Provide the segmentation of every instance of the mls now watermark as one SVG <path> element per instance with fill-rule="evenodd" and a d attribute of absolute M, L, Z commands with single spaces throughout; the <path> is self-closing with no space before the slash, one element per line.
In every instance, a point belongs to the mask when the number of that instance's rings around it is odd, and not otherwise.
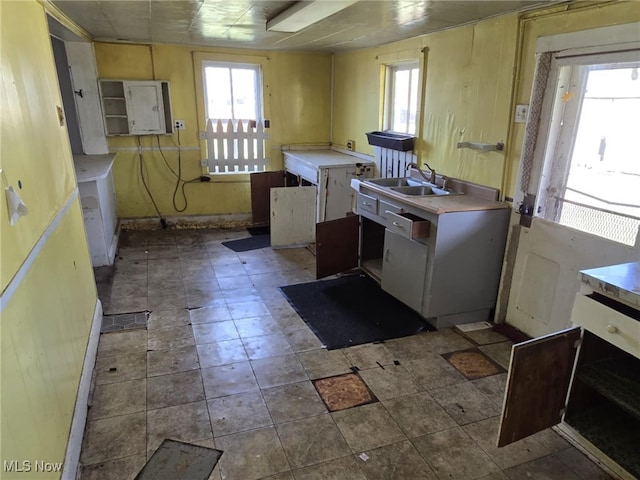
<path fill-rule="evenodd" d="M 7 473 L 16 472 L 14 473 L 43 472 L 62 472 L 63 462 L 49 462 L 37 460 L 34 461 L 26 460 L 21 461 L 17 460 L 5 460 L 3 463 L 3 471 Z"/>

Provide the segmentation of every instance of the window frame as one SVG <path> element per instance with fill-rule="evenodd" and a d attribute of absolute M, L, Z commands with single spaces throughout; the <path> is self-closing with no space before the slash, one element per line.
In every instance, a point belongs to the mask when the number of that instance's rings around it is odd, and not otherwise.
<path fill-rule="evenodd" d="M 387 131 L 415 136 L 417 135 L 418 124 L 420 116 L 420 97 L 421 73 L 420 62 L 417 58 L 413 60 L 390 64 L 385 64 L 385 83 L 383 105 L 383 121 L 382 130 Z M 411 86 L 413 82 L 413 69 L 417 70 L 415 77 L 415 81 L 417 85 L 417 92 L 415 102 L 416 119 L 415 124 L 414 131 L 403 131 L 393 130 L 393 126 L 394 108 L 396 96 L 396 89 L 395 74 L 400 71 L 410 71 L 409 85 L 407 102 L 408 112 L 410 112 L 411 102 Z"/>

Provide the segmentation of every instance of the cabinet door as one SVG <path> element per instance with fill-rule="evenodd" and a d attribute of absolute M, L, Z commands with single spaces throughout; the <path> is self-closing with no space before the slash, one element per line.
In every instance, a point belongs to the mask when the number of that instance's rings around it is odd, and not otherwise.
<path fill-rule="evenodd" d="M 511 358 L 498 441 L 498 447 L 504 446 L 555 425 L 561 421 L 566 402 L 569 385 L 581 332 L 580 328 L 573 328 L 517 344 L 512 347 Z"/>
<path fill-rule="evenodd" d="M 421 310 L 424 293 L 428 250 L 426 245 L 407 239 L 386 229 L 384 241 L 381 288 L 419 313 Z"/>
<path fill-rule="evenodd" d="M 282 187 L 270 189 L 271 227 L 271 247 L 284 247 L 305 246 L 315 242 L 315 210 L 317 198 L 317 186 L 308 186 L 306 187 Z"/>
<path fill-rule="evenodd" d="M 136 82 L 124 82 L 125 94 L 127 98 L 126 106 L 131 134 L 161 134 L 166 133 L 163 109 L 163 105 L 162 90 L 160 82 Z"/>
<path fill-rule="evenodd" d="M 285 178 L 284 171 L 280 170 L 278 171 L 273 171 L 254 173 L 250 174 L 251 201 L 252 211 L 252 220 L 254 225 L 268 225 L 270 221 L 270 189 L 273 187 L 285 187 Z"/>
<path fill-rule="evenodd" d="M 346 217 L 316 224 L 316 278 L 321 278 L 349 270 L 358 267 L 359 227 L 359 216 L 355 215 L 351 215 Z"/>

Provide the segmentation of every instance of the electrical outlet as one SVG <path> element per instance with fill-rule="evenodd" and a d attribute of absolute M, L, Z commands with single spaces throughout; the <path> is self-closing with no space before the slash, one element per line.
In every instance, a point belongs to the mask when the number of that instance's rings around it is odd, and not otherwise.
<path fill-rule="evenodd" d="M 185 128 L 185 124 L 184 120 L 175 120 L 174 123 L 174 128 L 178 130 L 184 130 Z"/>
<path fill-rule="evenodd" d="M 353 140 L 347 140 L 346 148 L 351 151 L 355 151 L 355 141 Z"/>
<path fill-rule="evenodd" d="M 520 104 L 522 105 L 516 105 L 515 113 L 514 118 L 515 123 L 526 123 L 528 114 L 528 105 L 524 105 Z"/>

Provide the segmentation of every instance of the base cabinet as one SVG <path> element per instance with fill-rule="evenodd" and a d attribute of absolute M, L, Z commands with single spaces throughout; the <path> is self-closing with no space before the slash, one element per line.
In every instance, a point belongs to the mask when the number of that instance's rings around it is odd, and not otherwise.
<path fill-rule="evenodd" d="M 572 320 L 578 327 L 513 346 L 498 445 L 503 446 L 554 425 L 571 440 L 598 460 L 613 476 L 626 480 L 640 477 L 640 352 L 636 344 L 640 341 L 640 310 L 598 293 L 579 294 L 572 315 Z M 584 309 L 585 301 L 594 303 L 588 311 Z"/>

